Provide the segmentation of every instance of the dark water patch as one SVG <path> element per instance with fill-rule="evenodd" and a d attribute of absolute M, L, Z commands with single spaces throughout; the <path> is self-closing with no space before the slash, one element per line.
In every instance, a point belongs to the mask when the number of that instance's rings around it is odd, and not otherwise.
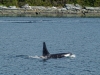
<path fill-rule="evenodd" d="M 16 57 L 25 58 L 23 59 L 27 59 L 31 58 L 27 55 L 16 55 Z"/>
<path fill-rule="evenodd" d="M 1 20 L 0 23 L 36 23 L 49 22 L 55 22 L 52 20 Z"/>
<path fill-rule="evenodd" d="M 12 20 L 8 20 L 6 21 L 0 21 L 2 23 L 38 23 L 40 21 L 29 21 L 31 20 L 27 21 L 23 21 L 25 20 L 19 21 L 21 20 L 14 20 L 16 21 Z"/>

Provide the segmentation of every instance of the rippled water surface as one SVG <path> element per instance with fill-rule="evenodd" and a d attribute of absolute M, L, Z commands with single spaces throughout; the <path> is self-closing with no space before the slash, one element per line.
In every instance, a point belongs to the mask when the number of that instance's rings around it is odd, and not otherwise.
<path fill-rule="evenodd" d="M 100 18 L 43 18 L 39 18 L 21 17 L 0 17 L 0 75 L 100 75 Z M 51 59 L 44 61 L 41 59 L 36 57 L 43 55 L 42 54 L 42 43 L 45 42 L 50 53 L 57 53 L 66 52 L 70 52 L 76 55 L 76 57 L 74 58 L 67 58 L 55 59 Z"/>

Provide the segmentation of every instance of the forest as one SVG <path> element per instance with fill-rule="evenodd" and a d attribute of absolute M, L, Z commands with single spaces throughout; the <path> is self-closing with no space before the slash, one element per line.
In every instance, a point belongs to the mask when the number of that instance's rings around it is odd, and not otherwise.
<path fill-rule="evenodd" d="M 31 6 L 53 6 L 64 7 L 65 4 L 80 4 L 82 6 L 86 6 L 99 7 L 100 5 L 100 0 L 0 0 L 0 5 L 11 6 L 15 6 L 20 7 L 26 4 L 29 4 Z"/>

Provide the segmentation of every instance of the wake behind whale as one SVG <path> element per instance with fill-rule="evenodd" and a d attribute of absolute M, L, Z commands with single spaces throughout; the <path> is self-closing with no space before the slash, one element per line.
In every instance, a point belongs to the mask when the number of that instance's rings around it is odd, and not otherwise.
<path fill-rule="evenodd" d="M 36 56 L 24 55 L 16 55 L 16 57 L 18 57 L 26 59 L 41 59 L 39 56 L 35 55 Z"/>

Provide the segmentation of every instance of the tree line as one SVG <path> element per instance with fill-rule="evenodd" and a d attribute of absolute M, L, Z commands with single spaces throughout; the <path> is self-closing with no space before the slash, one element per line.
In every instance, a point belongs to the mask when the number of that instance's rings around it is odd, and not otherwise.
<path fill-rule="evenodd" d="M 20 7 L 26 4 L 28 4 L 32 6 L 64 6 L 66 4 L 80 4 L 82 6 L 91 6 L 95 7 L 96 6 L 100 6 L 100 0 L 0 0 L 0 5 L 13 6 L 14 6 Z"/>

